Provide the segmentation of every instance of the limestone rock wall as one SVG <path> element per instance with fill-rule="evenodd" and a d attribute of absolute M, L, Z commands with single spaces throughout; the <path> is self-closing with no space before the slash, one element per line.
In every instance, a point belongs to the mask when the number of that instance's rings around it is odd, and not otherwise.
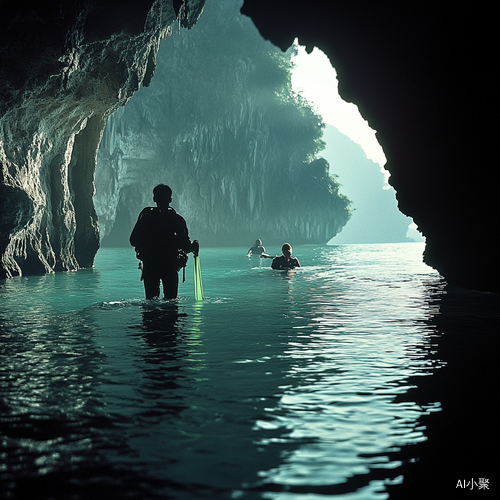
<path fill-rule="evenodd" d="M 96 153 L 107 118 L 115 110 L 126 103 L 135 91 L 148 84 L 154 72 L 159 41 L 168 34 L 172 24 L 177 19 L 186 26 L 194 25 L 204 5 L 202 1 L 177 2 L 168 0 L 150 2 L 114 1 L 68 1 L 40 2 L 21 1 L 9 6 L 2 3 L 0 37 L 0 210 L 0 277 L 74 269 L 91 265 L 99 244 L 98 222 L 93 202 Z"/>

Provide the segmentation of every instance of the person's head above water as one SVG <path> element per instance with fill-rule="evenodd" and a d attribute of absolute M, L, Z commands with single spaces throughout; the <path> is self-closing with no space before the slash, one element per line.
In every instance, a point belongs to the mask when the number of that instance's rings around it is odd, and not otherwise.
<path fill-rule="evenodd" d="M 291 257 L 292 253 L 292 246 L 288 243 L 284 243 L 282 247 L 282 252 L 284 256 L 288 259 Z"/>
<path fill-rule="evenodd" d="M 258 247 L 260 247 L 262 245 L 262 241 L 259 239 L 258 238 L 255 242 L 255 246 Z"/>
<path fill-rule="evenodd" d="M 157 205 L 160 208 L 164 207 L 168 207 L 172 200 L 172 189 L 168 185 L 162 184 L 158 184 L 153 190 L 153 200 Z"/>

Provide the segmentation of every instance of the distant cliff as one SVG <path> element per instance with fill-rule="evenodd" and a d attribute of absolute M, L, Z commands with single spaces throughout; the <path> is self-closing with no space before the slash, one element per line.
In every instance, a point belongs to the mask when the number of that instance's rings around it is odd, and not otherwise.
<path fill-rule="evenodd" d="M 154 71 L 160 38 L 167 35 L 173 22 L 177 19 L 186 26 L 192 26 L 198 18 L 203 6 L 203 0 L 140 2 L 131 0 L 89 1 L 83 2 L 67 0 L 59 2 L 1 2 L 0 14 L 0 277 L 74 269 L 91 265 L 99 245 L 99 231 L 97 217 L 93 204 L 96 152 L 107 117 L 119 107 L 124 105 L 135 91 L 150 81 Z"/>
<path fill-rule="evenodd" d="M 321 120 L 300 98 L 292 93 L 290 80 L 291 52 L 285 53 L 263 40 L 251 21 L 239 13 L 242 2 L 230 0 L 208 3 L 194 30 L 177 32 L 162 42 L 154 78 L 150 86 L 137 93 L 126 106 L 111 116 L 104 132 L 98 155 L 95 204 L 99 219 L 103 245 L 117 246 L 128 245 L 128 237 L 139 212 L 144 206 L 152 205 L 152 188 L 161 181 L 173 187 L 173 205 L 187 220 L 191 235 L 207 246 L 232 245 L 248 245 L 260 237 L 267 243 L 326 243 L 342 229 L 350 215 L 349 200 L 338 192 L 337 182 L 330 177 L 326 161 L 317 156 L 323 145 Z"/>
<path fill-rule="evenodd" d="M 386 184 L 380 165 L 368 159 L 361 146 L 350 139 L 333 126 L 326 125 L 323 136 L 326 146 L 322 154 L 330 165 L 330 171 L 336 175 L 341 186 L 341 190 L 352 202 L 352 216 L 349 222 L 331 242 L 335 244 L 358 243 L 383 243 L 413 241 L 407 237 L 408 227 L 412 223 L 412 219 L 399 212 L 394 189 Z"/>

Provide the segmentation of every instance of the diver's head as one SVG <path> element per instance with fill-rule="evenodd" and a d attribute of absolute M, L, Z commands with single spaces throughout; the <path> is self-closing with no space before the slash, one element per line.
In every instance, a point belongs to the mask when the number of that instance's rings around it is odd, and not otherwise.
<path fill-rule="evenodd" d="M 282 247 L 282 252 L 285 257 L 290 258 L 292 254 L 292 246 L 288 243 L 284 243 Z"/>
<path fill-rule="evenodd" d="M 162 184 L 158 184 L 153 190 L 153 200 L 159 207 L 163 207 L 167 206 L 171 203 L 172 199 L 172 189 L 168 185 Z"/>

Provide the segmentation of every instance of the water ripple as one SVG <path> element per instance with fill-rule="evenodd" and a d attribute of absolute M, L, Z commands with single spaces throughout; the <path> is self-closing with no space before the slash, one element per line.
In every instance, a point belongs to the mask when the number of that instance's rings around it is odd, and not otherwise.
<path fill-rule="evenodd" d="M 439 276 L 416 259 L 421 247 L 369 248 L 310 247 L 296 248 L 304 267 L 294 273 L 277 273 L 232 249 L 205 251 L 203 258 L 205 301 L 194 303 L 192 276 L 181 287 L 179 301 L 144 301 L 132 251 L 129 268 L 125 250 L 104 250 L 94 270 L 7 281 L 0 289 L 1 349 L 0 380 L 2 447 L 1 483 L 12 498 L 22 498 L 29 489 L 38 488 L 40 498 L 57 498 L 57 486 L 63 493 L 58 497 L 91 498 L 98 491 L 106 491 L 111 498 L 246 498 L 301 499 L 340 495 L 344 498 L 386 498 L 385 486 L 400 482 L 398 450 L 428 439 L 421 418 L 441 410 L 440 402 L 403 400 L 418 378 L 431 376 L 444 365 L 435 352 L 435 338 L 441 334 L 428 319 L 439 312 Z"/>

